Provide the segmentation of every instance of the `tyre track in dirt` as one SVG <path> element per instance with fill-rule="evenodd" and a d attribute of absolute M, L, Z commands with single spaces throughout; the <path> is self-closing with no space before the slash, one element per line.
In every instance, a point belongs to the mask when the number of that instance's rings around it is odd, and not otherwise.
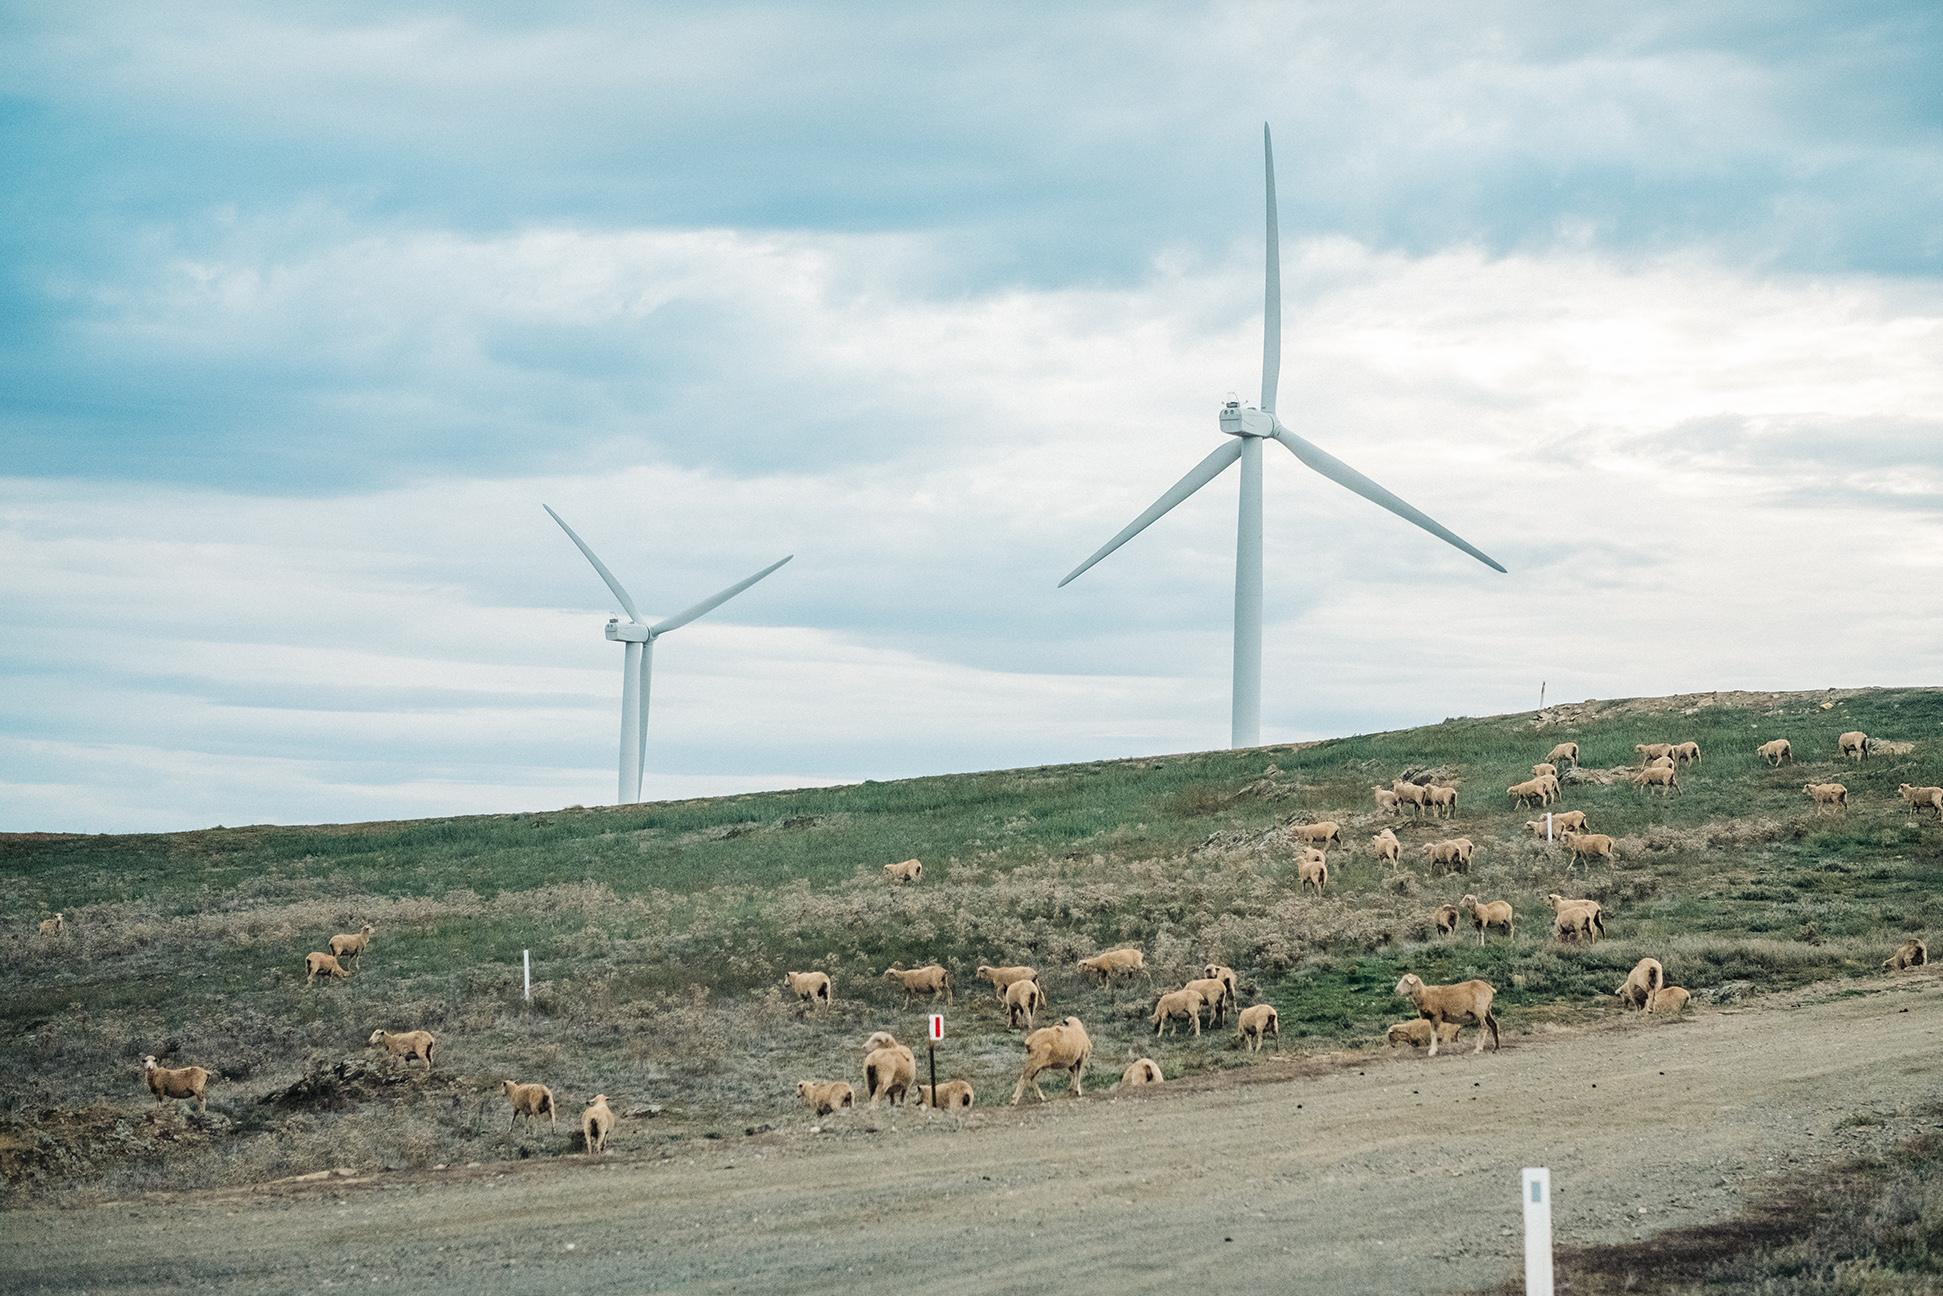
<path fill-rule="evenodd" d="M 1552 1168 L 1560 1243 L 1598 1243 L 1733 1216 L 1777 1174 L 1795 1174 L 1937 1122 L 1916 1110 L 1943 1097 L 1943 989 L 1922 973 L 1895 983 L 1835 983 L 1681 1021 L 1634 1018 L 1612 1026 L 1512 1036 L 1500 1054 L 1349 1058 L 1341 1068 L 1302 1059 L 1279 1080 L 1246 1070 L 1154 1090 L 954 1117 L 883 1113 L 825 1120 L 832 1133 L 810 1136 L 808 1119 L 751 1140 L 682 1143 L 679 1156 L 513 1163 L 466 1171 L 382 1175 L 366 1185 L 206 1194 L 0 1216 L 12 1258 L 0 1290 L 263 1291 L 350 1285 L 409 1292 L 830 1292 L 1025 1293 L 1070 1283 L 1128 1293 L 1200 1288 L 1420 1292 L 1480 1289 L 1508 1277 L 1521 1263 L 1517 1174 L 1525 1164 Z M 1836 1128 L 1857 1110 L 1883 1112 L 1882 1123 Z"/>

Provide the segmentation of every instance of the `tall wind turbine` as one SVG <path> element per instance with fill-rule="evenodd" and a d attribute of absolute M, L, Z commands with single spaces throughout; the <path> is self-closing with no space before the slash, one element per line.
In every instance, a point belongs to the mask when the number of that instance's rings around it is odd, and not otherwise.
<path fill-rule="evenodd" d="M 642 782 L 649 704 L 653 643 L 659 636 L 698 619 L 785 565 L 794 555 L 786 557 L 705 600 L 652 625 L 644 624 L 630 595 L 585 542 L 550 506 L 543 506 L 597 571 L 627 614 L 627 623 L 611 617 L 606 626 L 606 639 L 625 644 L 618 792 L 617 804 L 639 803 Z"/>
<path fill-rule="evenodd" d="M 1215 450 L 1128 526 L 1058 583 L 1062 588 L 1240 460 L 1242 466 L 1236 555 L 1231 747 L 1259 746 L 1263 576 L 1262 539 L 1262 442 L 1277 440 L 1309 468 L 1427 531 L 1502 573 L 1506 568 L 1440 524 L 1362 474 L 1289 430 L 1275 415 L 1281 344 L 1279 238 L 1271 138 L 1265 123 L 1266 255 L 1262 394 L 1259 408 L 1245 408 L 1231 397 L 1219 412 L 1220 429 L 1232 439 Z"/>

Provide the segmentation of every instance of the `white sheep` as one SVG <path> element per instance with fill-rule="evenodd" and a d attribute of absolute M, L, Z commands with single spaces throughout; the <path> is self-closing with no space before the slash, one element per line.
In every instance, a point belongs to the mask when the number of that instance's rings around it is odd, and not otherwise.
<path fill-rule="evenodd" d="M 1838 741 L 1840 754 L 1859 761 L 1868 759 L 1870 752 L 1870 741 L 1866 733 L 1859 731 L 1850 731 L 1840 735 Z"/>
<path fill-rule="evenodd" d="M 535 1121 L 541 1113 L 547 1115 L 552 1129 L 557 1131 L 557 1111 L 553 1093 L 546 1085 L 537 1083 L 522 1084 L 509 1079 L 502 1081 L 502 1089 L 511 1106 L 512 1114 L 507 1131 L 509 1135 L 521 1115 Z"/>
<path fill-rule="evenodd" d="M 306 955 L 307 985 L 311 984 L 318 975 L 324 975 L 329 979 L 349 980 L 349 974 L 339 963 L 337 958 L 329 954 L 314 951 Z"/>
<path fill-rule="evenodd" d="M 799 1099 L 818 1116 L 832 1114 L 842 1108 L 854 1109 L 854 1090 L 849 1083 L 842 1081 L 825 1082 L 814 1080 L 801 1080 L 798 1085 Z"/>
<path fill-rule="evenodd" d="M 1614 860 L 1613 839 L 1607 834 L 1577 833 L 1567 832 L 1560 839 L 1572 855 L 1575 863 L 1582 860 L 1587 862 L 1588 868 L 1592 859 L 1605 859 L 1610 863 Z"/>
<path fill-rule="evenodd" d="M 1646 957 L 1639 960 L 1626 979 L 1615 992 L 1624 1007 L 1643 1007 L 1650 999 L 1653 993 L 1666 985 L 1664 969 L 1657 959 Z"/>
<path fill-rule="evenodd" d="M 1272 1034 L 1277 1037 L 1279 1047 L 1279 1022 L 1277 1010 L 1271 1005 L 1258 1004 L 1241 1011 L 1238 1017 L 1238 1029 L 1237 1038 L 1249 1042 L 1250 1052 L 1257 1051 L 1265 1042 L 1265 1037 Z"/>
<path fill-rule="evenodd" d="M 1401 847 L 1399 841 L 1392 830 L 1386 827 L 1383 831 L 1370 839 L 1376 857 L 1388 861 L 1393 869 L 1400 868 Z"/>
<path fill-rule="evenodd" d="M 1038 971 L 1030 966 L 1017 965 L 1002 967 L 993 967 L 989 965 L 980 965 L 975 972 L 975 978 L 988 980 L 993 984 L 998 1000 L 1003 1003 L 1007 987 L 1017 981 L 1038 981 Z"/>
<path fill-rule="evenodd" d="M 1188 988 L 1160 995 L 1152 1019 L 1156 1036 L 1160 1035 L 1164 1028 L 1171 1034 L 1174 1029 L 1174 1017 L 1184 1017 L 1192 1021 L 1195 1035 L 1201 1035 L 1200 1010 L 1205 1000 L 1200 992 Z"/>
<path fill-rule="evenodd" d="M 159 1105 L 170 1099 L 193 1099 L 199 1101 L 198 1113 L 206 1112 L 206 1087 L 214 1073 L 200 1066 L 173 1069 L 160 1067 L 155 1056 L 147 1056 L 144 1060 L 146 1082 Z"/>
<path fill-rule="evenodd" d="M 1401 805 L 1407 803 L 1413 807 L 1413 817 L 1420 817 L 1427 802 L 1427 792 L 1424 786 L 1398 779 L 1393 781 L 1392 791 L 1398 799 L 1400 815 Z"/>
<path fill-rule="evenodd" d="M 1660 787 L 1663 797 L 1675 790 L 1680 790 L 1676 769 L 1670 766 L 1655 766 L 1644 769 L 1633 777 L 1632 782 L 1643 791 L 1647 788 L 1656 786 Z"/>
<path fill-rule="evenodd" d="M 1114 976 L 1123 973 L 1130 974 L 1144 970 L 1144 953 L 1138 949 L 1124 948 L 1104 952 L 1091 958 L 1079 960 L 1078 967 L 1102 975 L 1103 983 L 1110 982 Z"/>
<path fill-rule="evenodd" d="M 1558 774 L 1558 768 L 1552 763 L 1538 763 L 1531 767 L 1533 777 L 1550 776 L 1555 778 Z"/>
<path fill-rule="evenodd" d="M 41 921 L 39 925 L 39 935 L 43 938 L 58 938 L 63 934 L 64 926 L 64 913 L 57 912 L 51 918 Z"/>
<path fill-rule="evenodd" d="M 1691 997 L 1689 992 L 1683 988 L 1675 986 L 1665 986 L 1653 992 L 1649 997 L 1644 1008 L 1645 1013 L 1668 1012 L 1677 1015 L 1687 1008 Z"/>
<path fill-rule="evenodd" d="M 1483 902 L 1474 894 L 1467 894 L 1459 901 L 1459 907 L 1470 914 L 1477 933 L 1480 946 L 1484 944 L 1486 929 L 1493 926 L 1503 926 L 1508 939 L 1512 939 L 1514 916 L 1512 905 L 1505 901 Z"/>
<path fill-rule="evenodd" d="M 584 1144 L 588 1155 L 602 1153 L 616 1121 L 605 1094 L 597 1094 L 590 1105 L 582 1112 L 581 1123 Z"/>
<path fill-rule="evenodd" d="M 1926 944 L 1919 938 L 1910 938 L 1883 965 L 1886 970 L 1893 973 L 1928 964 Z"/>
<path fill-rule="evenodd" d="M 1386 1032 L 1387 1043 L 1393 1047 L 1399 1044 L 1407 1044 L 1415 1048 L 1426 1048 L 1432 1041 L 1433 1027 L 1430 1021 L 1420 1018 L 1394 1024 Z M 1446 1021 L 1438 1024 L 1433 1030 L 1439 1043 L 1450 1044 L 1455 1042 L 1459 1029 L 1458 1023 Z"/>
<path fill-rule="evenodd" d="M 1127 1067 L 1119 1084 L 1128 1087 L 1163 1083 L 1164 1076 L 1159 1065 L 1152 1058 L 1142 1057 Z"/>
<path fill-rule="evenodd" d="M 1925 808 L 1937 810 L 1939 817 L 1943 817 L 1943 787 L 1900 784 L 1899 793 L 1909 806 L 1912 813 Z"/>
<path fill-rule="evenodd" d="M 1804 785 L 1804 793 L 1814 800 L 1818 814 L 1831 807 L 1838 806 L 1845 811 L 1847 807 L 1847 790 L 1844 785 L 1837 783 L 1811 784 Z"/>
<path fill-rule="evenodd" d="M 1474 1020 L 1480 1027 L 1475 1054 L 1483 1051 L 1485 1032 L 1489 1031 L 1494 1051 L 1502 1046 L 1499 1022 L 1490 1009 L 1496 989 L 1480 979 L 1449 985 L 1428 986 L 1414 974 L 1405 974 L 1398 983 L 1394 993 L 1412 1000 L 1422 1018 L 1439 1027 L 1446 1023 L 1458 1025 Z M 1429 1049 L 1429 1056 L 1436 1056 L 1438 1041 L 1434 1034 Z"/>
<path fill-rule="evenodd" d="M 1454 905 L 1444 904 L 1434 911 L 1432 916 L 1438 935 L 1447 936 L 1455 933 L 1460 917 L 1459 911 Z"/>
<path fill-rule="evenodd" d="M 1025 1086 L 1030 1082 L 1041 1102 L 1046 1100 L 1036 1077 L 1047 1071 L 1065 1070 L 1071 1075 L 1071 1092 L 1074 1097 L 1083 1096 L 1082 1075 L 1092 1056 L 1092 1041 L 1078 1018 L 1069 1016 L 1062 1023 L 1035 1031 L 1026 1037 L 1027 1059 L 1012 1102 L 1015 1107 L 1021 1101 Z"/>
<path fill-rule="evenodd" d="M 1033 1029 L 1036 1012 L 1043 1004 L 1043 994 L 1037 982 L 1030 980 L 1014 981 L 1007 986 L 1004 999 L 1008 1015 L 1008 1028 L 1019 1026 L 1022 1017 L 1026 1031 Z"/>
<path fill-rule="evenodd" d="M 944 1110 L 974 1107 L 975 1093 L 969 1082 L 961 1078 L 938 1083 L 935 1095 L 931 1085 L 917 1085 L 918 1106 Z"/>
<path fill-rule="evenodd" d="M 1313 885 L 1320 897 L 1327 885 L 1329 874 L 1326 856 L 1323 852 L 1311 848 L 1305 850 L 1304 855 L 1297 865 L 1298 885 Z"/>
<path fill-rule="evenodd" d="M 1570 760 L 1576 768 L 1579 762 L 1579 748 L 1576 742 L 1561 742 L 1553 748 L 1546 758 L 1547 762 L 1555 763 L 1564 760 Z"/>
<path fill-rule="evenodd" d="M 1670 754 L 1677 764 L 1698 763 L 1701 759 L 1701 753 L 1698 744 L 1692 741 L 1675 744 Z"/>
<path fill-rule="evenodd" d="M 948 1004 L 954 1000 L 948 970 L 941 965 L 935 964 L 913 970 L 903 970 L 895 964 L 883 973 L 883 979 L 899 984 L 905 992 L 905 1006 L 919 993 L 929 993 L 934 999 L 940 995 L 946 997 Z"/>
<path fill-rule="evenodd" d="M 368 946 L 376 929 L 370 924 L 364 924 L 357 934 L 339 934 L 332 937 L 329 943 L 331 954 L 340 959 L 348 956 L 361 963 L 361 954 Z"/>
<path fill-rule="evenodd" d="M 436 1038 L 429 1032 L 421 1029 L 402 1033 L 392 1033 L 379 1028 L 373 1032 L 368 1041 L 368 1045 L 382 1045 L 391 1057 L 404 1057 L 408 1063 L 413 1057 L 422 1059 L 428 1072 L 432 1069 Z"/>
<path fill-rule="evenodd" d="M 889 880 L 901 884 L 921 881 L 922 867 L 920 860 L 914 858 L 906 861 L 886 864 L 884 870 Z"/>
<path fill-rule="evenodd" d="M 1372 787 L 1372 792 L 1377 804 L 1379 812 L 1388 815 L 1398 815 L 1400 811 L 1400 799 L 1397 793 L 1389 789 L 1378 787 Z"/>
<path fill-rule="evenodd" d="M 802 972 L 785 972 L 783 985 L 798 995 L 799 1003 L 808 1002 L 813 1006 L 818 1003 L 828 1006 L 832 1001 L 832 984 L 828 975 L 820 971 Z"/>
<path fill-rule="evenodd" d="M 1324 821 L 1313 824 L 1293 826 L 1291 830 L 1293 837 L 1309 846 L 1326 846 L 1332 842 L 1339 848 L 1343 845 L 1340 833 L 1340 827 L 1335 821 Z"/>
<path fill-rule="evenodd" d="M 1757 749 L 1757 753 L 1768 761 L 1771 767 L 1777 767 L 1786 760 L 1792 760 L 1791 744 L 1788 739 L 1779 738 L 1760 745 Z"/>

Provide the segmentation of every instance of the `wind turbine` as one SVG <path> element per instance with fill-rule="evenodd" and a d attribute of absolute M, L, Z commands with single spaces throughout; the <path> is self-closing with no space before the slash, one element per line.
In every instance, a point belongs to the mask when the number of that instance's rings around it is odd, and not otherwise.
<path fill-rule="evenodd" d="M 793 554 L 704 600 L 651 626 L 642 621 L 632 597 L 584 541 L 550 506 L 543 506 L 598 572 L 629 617 L 626 623 L 611 617 L 606 626 L 606 639 L 625 644 L 618 793 L 617 804 L 637 803 L 640 799 L 648 717 L 653 645 L 655 638 L 698 619 L 783 566 Z"/>
<path fill-rule="evenodd" d="M 1502 573 L 1506 568 L 1385 488 L 1289 430 L 1275 415 L 1281 344 L 1279 238 L 1271 138 L 1265 123 L 1266 253 L 1262 395 L 1259 408 L 1245 408 L 1231 395 L 1218 414 L 1221 431 L 1233 439 L 1216 449 L 1129 525 L 1058 583 L 1062 588 L 1240 460 L 1242 466 L 1236 553 L 1231 748 L 1259 746 L 1263 580 L 1262 537 L 1262 442 L 1277 440 L 1309 468 L 1427 531 Z"/>

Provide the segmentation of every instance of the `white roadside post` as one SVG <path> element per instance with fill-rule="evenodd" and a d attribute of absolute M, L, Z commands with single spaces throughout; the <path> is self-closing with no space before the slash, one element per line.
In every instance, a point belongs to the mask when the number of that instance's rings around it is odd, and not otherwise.
<path fill-rule="evenodd" d="M 1552 812 L 1546 811 L 1546 838 L 1548 842 L 1553 841 L 1553 817 Z"/>
<path fill-rule="evenodd" d="M 935 1059 L 936 1044 L 944 1039 L 944 1016 L 940 1014 L 931 1014 L 929 1024 L 929 1046 L 931 1089 L 931 1098 L 930 1105 L 933 1111 L 938 1110 L 938 1096 Z"/>
<path fill-rule="evenodd" d="M 524 980 L 524 999 L 530 1002 L 531 994 L 530 950 L 523 950 Z"/>
<path fill-rule="evenodd" d="M 1551 1189 L 1548 1168 L 1525 1168 L 1522 1172 L 1522 1194 L 1525 1234 L 1525 1267 L 1527 1296 L 1554 1296 L 1551 1212 Z"/>

